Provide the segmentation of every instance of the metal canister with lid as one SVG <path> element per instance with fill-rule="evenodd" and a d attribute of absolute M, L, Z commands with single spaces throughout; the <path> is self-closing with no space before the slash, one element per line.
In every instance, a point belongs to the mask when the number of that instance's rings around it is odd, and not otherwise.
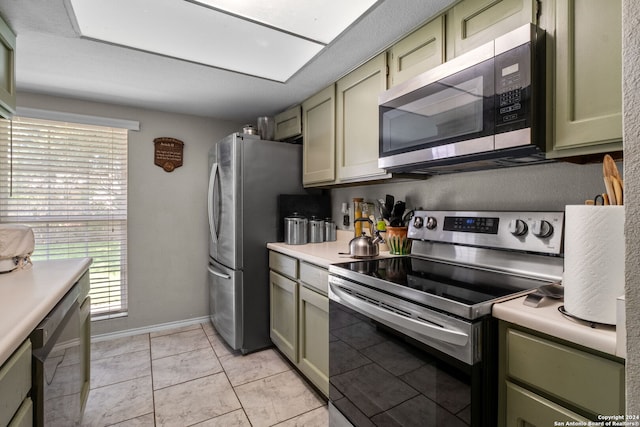
<path fill-rule="evenodd" d="M 336 241 L 337 237 L 336 233 L 336 225 L 331 218 L 325 218 L 324 223 L 324 229 L 325 233 L 324 236 L 324 240 L 328 242 L 331 241 Z"/>
<path fill-rule="evenodd" d="M 315 217 L 313 215 L 309 221 L 309 243 L 320 243 L 324 241 L 325 228 L 324 227 L 324 220 Z"/>
<path fill-rule="evenodd" d="M 284 235 L 285 243 L 291 245 L 302 245 L 307 243 L 307 233 L 308 221 L 306 217 L 295 212 L 284 218 Z"/>

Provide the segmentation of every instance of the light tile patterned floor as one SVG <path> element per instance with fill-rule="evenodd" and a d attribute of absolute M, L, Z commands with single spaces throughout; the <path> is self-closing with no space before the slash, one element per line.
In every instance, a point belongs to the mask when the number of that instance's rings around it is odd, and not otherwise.
<path fill-rule="evenodd" d="M 293 427 L 325 427 L 329 424 L 326 402 L 310 387 L 277 351 L 269 349 L 243 356 L 230 350 L 208 322 L 177 329 L 92 343 L 91 389 L 82 425 L 95 427 L 114 426 L 128 427 L 139 426 L 259 427 L 266 426 Z"/>

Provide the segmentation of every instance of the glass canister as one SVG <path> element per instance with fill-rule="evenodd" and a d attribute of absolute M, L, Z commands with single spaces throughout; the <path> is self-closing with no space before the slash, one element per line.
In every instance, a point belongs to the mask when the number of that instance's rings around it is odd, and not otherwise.
<path fill-rule="evenodd" d="M 362 221 L 356 222 L 357 219 L 362 217 L 362 212 L 363 198 L 353 198 L 353 202 L 354 226 L 354 231 L 355 237 L 360 237 L 362 234 Z"/>
<path fill-rule="evenodd" d="M 408 227 L 396 227 L 386 226 L 386 242 L 389 249 L 389 253 L 392 254 L 404 255 L 410 253 L 411 245 L 411 240 L 407 236 Z"/>

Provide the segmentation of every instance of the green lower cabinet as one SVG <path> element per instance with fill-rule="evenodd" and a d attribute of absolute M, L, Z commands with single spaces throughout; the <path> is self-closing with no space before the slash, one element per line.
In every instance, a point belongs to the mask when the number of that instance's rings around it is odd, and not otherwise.
<path fill-rule="evenodd" d="M 295 363 L 297 362 L 297 317 L 298 283 L 272 271 L 270 273 L 270 335 L 271 339 L 281 351 Z"/>
<path fill-rule="evenodd" d="M 329 340 L 328 327 L 328 316 L 329 302 L 327 297 L 305 287 L 301 285 L 299 297 L 299 369 L 327 396 L 329 392 L 328 387 L 329 382 L 328 375 L 329 362 L 328 345 Z"/>
<path fill-rule="evenodd" d="M 24 425 L 21 420 L 24 420 L 25 404 L 30 406 L 31 402 L 28 396 L 31 388 L 32 360 L 32 351 L 31 341 L 27 339 L 12 355 L 9 359 L 0 366 L 0 426 L 15 425 Z"/>
<path fill-rule="evenodd" d="M 553 426 L 555 422 L 568 421 L 588 421 L 587 419 L 530 391 L 516 385 L 510 382 L 506 382 L 506 426 L 513 427 L 544 427 Z"/>
<path fill-rule="evenodd" d="M 31 398 L 27 397 L 22 404 L 7 427 L 33 427 L 33 406 Z"/>
<path fill-rule="evenodd" d="M 270 338 L 276 346 L 299 370 L 319 390 L 327 396 L 329 392 L 329 343 L 328 322 L 329 301 L 327 296 L 328 280 L 328 273 L 327 269 L 276 252 L 270 251 Z"/>
<path fill-rule="evenodd" d="M 625 371 L 624 360 L 579 346 L 575 344 L 501 321 L 500 326 L 499 425 L 510 427 L 554 426 L 553 421 L 573 420 L 577 421 L 598 420 L 598 415 L 623 415 L 625 411 Z"/>

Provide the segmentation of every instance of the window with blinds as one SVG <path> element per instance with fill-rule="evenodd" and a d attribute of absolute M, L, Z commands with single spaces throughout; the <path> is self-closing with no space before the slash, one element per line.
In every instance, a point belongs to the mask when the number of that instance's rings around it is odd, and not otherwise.
<path fill-rule="evenodd" d="M 18 117 L 10 121 L 0 120 L 0 222 L 25 224 L 33 228 L 36 244 L 32 261 L 79 257 L 93 257 L 93 263 L 90 270 L 91 288 L 90 292 L 92 317 L 100 319 L 127 315 L 127 130 L 123 129 Z"/>

